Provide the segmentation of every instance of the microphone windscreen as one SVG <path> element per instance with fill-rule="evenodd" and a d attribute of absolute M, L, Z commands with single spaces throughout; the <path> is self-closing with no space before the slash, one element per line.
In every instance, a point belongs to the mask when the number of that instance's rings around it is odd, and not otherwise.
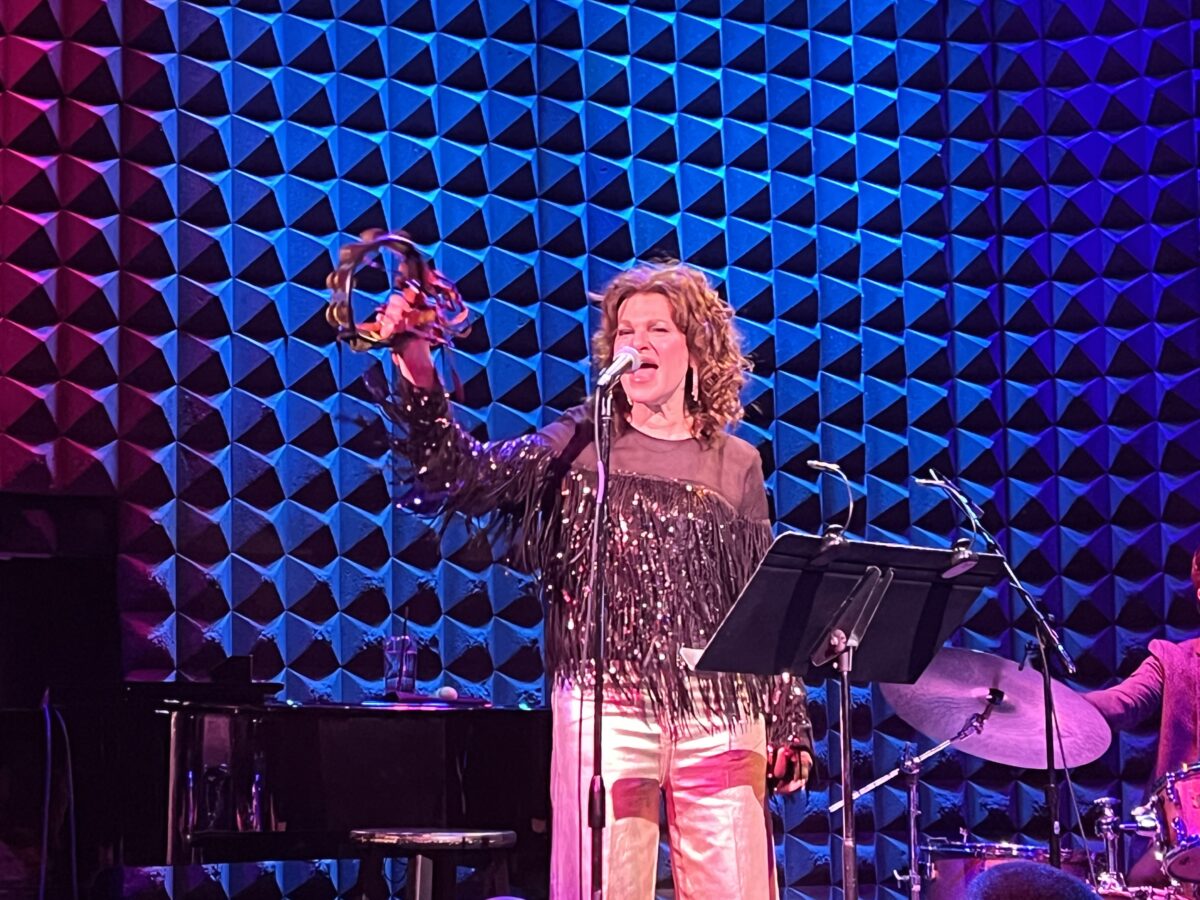
<path fill-rule="evenodd" d="M 629 346 L 625 346 L 616 351 L 613 361 L 616 362 L 619 357 L 628 357 L 630 361 L 627 371 L 635 371 L 640 368 L 642 361 L 641 357 L 637 350 Z"/>

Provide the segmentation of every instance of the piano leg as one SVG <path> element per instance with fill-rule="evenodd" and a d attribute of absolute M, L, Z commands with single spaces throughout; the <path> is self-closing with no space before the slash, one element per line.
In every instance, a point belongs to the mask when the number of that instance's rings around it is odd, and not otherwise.
<path fill-rule="evenodd" d="M 407 859 L 404 895 L 405 900 L 432 900 L 436 898 L 453 898 L 455 894 L 457 867 L 453 858 L 436 859 L 422 854 L 414 854 Z M 374 847 L 369 849 L 361 860 L 357 882 L 349 894 L 351 900 L 390 900 L 390 890 L 384 871 L 384 864 L 388 856 L 383 847 Z"/>
<path fill-rule="evenodd" d="M 348 896 L 353 900 L 390 900 L 390 893 L 389 886 L 383 872 L 384 855 L 379 848 L 369 848 L 360 861 L 357 881 Z"/>
<path fill-rule="evenodd" d="M 183 818 L 180 773 L 183 767 L 181 757 L 185 744 L 180 735 L 181 719 L 179 711 L 173 711 L 169 714 L 168 765 L 167 787 L 168 791 L 166 846 L 166 864 L 171 865 L 179 865 L 188 861 L 181 858 L 181 845 L 180 834 L 183 824 Z"/>
<path fill-rule="evenodd" d="M 444 862 L 440 868 L 435 861 L 427 856 L 417 854 L 409 859 L 406 876 L 405 900 L 423 900 L 437 896 L 452 896 L 454 889 L 454 865 L 447 866 Z M 449 893 L 434 893 L 435 883 L 444 890 L 446 868 L 450 869 L 451 877 Z"/>

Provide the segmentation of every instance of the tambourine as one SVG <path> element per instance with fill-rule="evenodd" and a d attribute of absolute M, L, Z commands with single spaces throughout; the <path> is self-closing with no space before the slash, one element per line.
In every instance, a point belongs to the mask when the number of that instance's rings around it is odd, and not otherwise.
<path fill-rule="evenodd" d="M 468 309 L 454 284 L 435 268 L 404 233 L 371 229 L 362 233 L 360 240 L 341 247 L 337 267 L 326 280 L 331 293 L 326 310 L 326 319 L 337 331 L 337 338 L 355 351 L 393 348 L 402 336 L 415 335 L 437 344 L 448 345 L 469 333 Z M 387 298 L 361 317 L 356 314 L 356 298 L 360 307 L 372 296 L 383 297 Z"/>

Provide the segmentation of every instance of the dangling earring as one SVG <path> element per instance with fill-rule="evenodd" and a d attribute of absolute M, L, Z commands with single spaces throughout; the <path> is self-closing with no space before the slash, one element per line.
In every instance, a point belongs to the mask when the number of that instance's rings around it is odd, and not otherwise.
<path fill-rule="evenodd" d="M 700 399 L 699 393 L 700 391 L 698 373 L 695 367 L 689 366 L 689 373 L 691 380 L 691 385 L 690 394 L 693 405 L 699 405 Z"/>

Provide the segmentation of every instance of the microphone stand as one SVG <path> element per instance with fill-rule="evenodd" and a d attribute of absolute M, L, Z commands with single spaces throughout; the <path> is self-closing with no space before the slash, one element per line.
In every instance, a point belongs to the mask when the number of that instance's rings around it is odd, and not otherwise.
<path fill-rule="evenodd" d="M 641 365 L 640 355 L 632 347 L 623 347 L 615 352 L 612 360 L 597 378 L 593 395 L 593 424 L 597 458 L 597 481 L 591 545 L 591 562 L 587 587 L 590 620 L 595 626 L 593 653 L 593 768 L 588 797 L 588 820 L 591 833 L 591 900 L 603 900 L 603 832 L 606 825 L 606 792 L 602 772 L 602 736 L 604 685 L 606 666 L 606 584 L 602 575 L 607 551 L 607 480 L 612 431 L 613 406 L 612 391 L 617 379 L 626 371 L 636 371 Z"/>
<path fill-rule="evenodd" d="M 602 574 L 607 548 L 608 517 L 607 512 L 607 476 L 611 442 L 613 407 L 611 381 L 596 390 L 594 400 L 594 424 L 597 455 L 597 481 L 591 552 L 592 563 L 588 579 L 590 604 L 596 629 L 593 650 L 594 676 L 593 697 L 593 763 L 588 798 L 588 821 L 591 832 L 591 878 L 590 895 L 593 900 L 603 900 L 603 833 L 606 826 L 606 792 L 602 771 L 602 732 L 604 689 L 604 673 L 606 669 L 606 600 L 605 580 Z"/>
<path fill-rule="evenodd" d="M 1010 585 L 1026 605 L 1034 621 L 1034 632 L 1040 654 L 1044 699 L 1047 780 L 1044 789 L 1050 828 L 1049 845 L 1050 865 L 1061 869 L 1061 829 L 1054 749 L 1054 724 L 1056 720 L 1052 687 L 1053 679 L 1050 672 L 1048 647 L 1052 647 L 1069 675 L 1075 674 L 1076 666 L 1057 633 L 1014 571 L 1005 553 L 994 536 L 984 526 L 980 517 L 981 513 L 953 482 L 930 469 L 931 481 L 918 480 L 941 488 L 964 513 L 971 523 L 975 533 L 984 539 L 987 549 L 1000 557 L 1005 575 Z"/>
<path fill-rule="evenodd" d="M 979 531 L 990 551 L 1000 556 L 1005 573 L 1012 587 L 1022 599 L 1033 618 L 1041 663 L 1044 701 L 1046 753 L 1046 783 L 1044 789 L 1050 828 L 1049 842 L 1050 864 L 1056 868 L 1061 868 L 1061 826 L 1054 749 L 1054 724 L 1056 719 L 1052 687 L 1053 683 L 1049 662 L 1048 646 L 1052 646 L 1068 673 L 1074 675 L 1077 667 L 1063 645 L 1060 638 L 1034 599 L 1021 582 L 994 536 L 980 524 Z"/>
<path fill-rule="evenodd" d="M 851 681 L 854 653 L 892 580 L 894 574 L 890 569 L 885 577 L 877 567 L 871 566 L 843 602 L 835 622 L 831 627 L 822 646 L 813 654 L 812 663 L 817 667 L 837 658 L 833 667 L 839 671 L 840 751 L 840 782 L 842 798 L 842 895 L 847 900 L 858 900 L 857 845 L 852 797 L 852 761 L 853 747 L 851 729 L 852 710 Z M 845 525 L 828 524 L 824 527 L 819 553 L 810 561 L 811 566 L 827 562 L 834 550 L 846 543 L 845 533 L 851 524 L 854 508 L 854 497 L 851 483 L 839 465 L 821 460 L 808 460 L 807 465 L 812 469 L 837 476 L 846 488 L 848 507 Z"/>

